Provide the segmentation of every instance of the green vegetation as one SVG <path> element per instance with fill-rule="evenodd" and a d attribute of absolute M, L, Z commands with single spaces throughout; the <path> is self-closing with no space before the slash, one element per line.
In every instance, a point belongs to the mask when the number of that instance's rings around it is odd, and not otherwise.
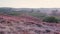
<path fill-rule="evenodd" d="M 9 12 L 8 15 L 16 16 L 20 15 L 20 13 L 13 11 L 14 12 Z"/>
<path fill-rule="evenodd" d="M 42 18 L 42 20 L 45 16 L 46 18 L 46 14 L 40 13 L 27 13 L 30 15 L 38 18 Z"/>
<path fill-rule="evenodd" d="M 58 23 L 58 19 L 54 17 L 50 16 L 52 17 L 47 17 L 44 19 L 42 20 L 45 22 L 56 23 Z"/>

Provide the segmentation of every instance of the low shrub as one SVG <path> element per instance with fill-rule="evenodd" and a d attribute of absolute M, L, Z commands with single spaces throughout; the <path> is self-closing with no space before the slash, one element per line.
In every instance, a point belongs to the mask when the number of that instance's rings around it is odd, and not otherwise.
<path fill-rule="evenodd" d="M 45 22 L 56 23 L 58 23 L 58 19 L 54 17 L 50 16 L 52 17 L 47 17 L 42 20 Z"/>

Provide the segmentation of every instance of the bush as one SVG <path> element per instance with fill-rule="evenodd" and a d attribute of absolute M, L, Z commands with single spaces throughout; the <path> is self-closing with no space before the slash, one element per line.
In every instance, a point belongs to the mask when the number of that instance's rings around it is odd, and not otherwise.
<path fill-rule="evenodd" d="M 42 20 L 45 22 L 56 23 L 58 23 L 58 19 L 55 19 L 57 18 L 50 16 L 52 17 L 47 17 L 44 19 Z"/>

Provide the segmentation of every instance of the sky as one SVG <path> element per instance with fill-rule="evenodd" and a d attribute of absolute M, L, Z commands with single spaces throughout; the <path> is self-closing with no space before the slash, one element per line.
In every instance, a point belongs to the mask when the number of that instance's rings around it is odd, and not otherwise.
<path fill-rule="evenodd" d="M 20 8 L 60 8 L 60 0 L 0 0 L 0 7 L 7 7 Z"/>

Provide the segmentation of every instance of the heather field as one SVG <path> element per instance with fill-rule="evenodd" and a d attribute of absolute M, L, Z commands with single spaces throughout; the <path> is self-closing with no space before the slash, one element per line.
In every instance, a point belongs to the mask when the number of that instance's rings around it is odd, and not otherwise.
<path fill-rule="evenodd" d="M 14 16 L 4 15 L 0 15 L 0 34 L 60 34 L 60 23 L 56 24 L 57 23 L 49 23 L 43 22 L 39 19 L 38 18 L 26 15 Z"/>
<path fill-rule="evenodd" d="M 58 12 L 58 10 L 56 9 L 55 10 L 51 10 L 51 13 L 48 12 L 42 12 L 43 10 L 39 10 L 37 9 L 35 10 L 35 9 L 33 9 L 31 8 L 28 10 L 28 8 L 27 9 L 25 8 L 25 9 L 16 9 L 16 8 L 0 8 L 0 34 L 60 34 L 60 15 L 59 15 L 60 13 Z M 44 10 L 44 11 L 46 11 Z M 37 10 L 37 11 L 36 10 Z M 54 12 L 55 11 L 55 12 Z"/>

